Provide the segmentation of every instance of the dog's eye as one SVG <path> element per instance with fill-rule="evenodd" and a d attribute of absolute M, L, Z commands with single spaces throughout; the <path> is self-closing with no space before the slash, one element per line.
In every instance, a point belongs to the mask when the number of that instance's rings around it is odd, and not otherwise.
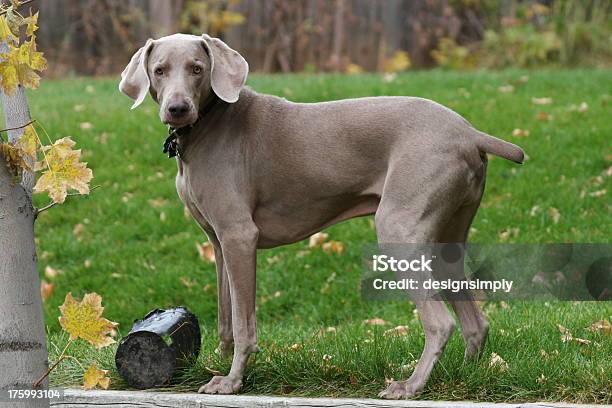
<path fill-rule="evenodd" d="M 193 68 L 193 73 L 197 75 L 201 73 L 202 72 L 202 68 L 199 66 L 195 65 Z"/>
<path fill-rule="evenodd" d="M 162 68 L 156 68 L 154 72 L 155 74 L 160 76 L 163 75 L 164 72 Z"/>

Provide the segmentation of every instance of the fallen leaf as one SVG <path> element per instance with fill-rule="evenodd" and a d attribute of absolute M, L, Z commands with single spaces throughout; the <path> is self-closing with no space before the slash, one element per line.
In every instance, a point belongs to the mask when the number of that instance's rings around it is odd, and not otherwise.
<path fill-rule="evenodd" d="M 54 284 L 48 282 L 44 280 L 41 281 L 41 285 L 40 287 L 42 300 L 45 301 L 49 299 L 52 295 L 54 290 Z"/>
<path fill-rule="evenodd" d="M 385 336 L 404 336 L 408 335 L 408 331 L 409 331 L 407 326 L 403 326 L 399 325 L 401 326 L 397 326 L 394 328 L 386 330 L 383 334 Z"/>
<path fill-rule="evenodd" d="M 508 84 L 509 85 L 504 85 L 499 87 L 498 90 L 501 93 L 510 93 L 514 91 L 514 87 L 513 86 Z"/>
<path fill-rule="evenodd" d="M 325 253 L 333 253 L 340 254 L 344 253 L 345 249 L 345 247 L 343 243 L 338 241 L 331 240 L 331 241 L 323 243 L 322 248 Z"/>
<path fill-rule="evenodd" d="M 596 198 L 601 197 L 606 195 L 607 191 L 606 189 L 602 189 L 597 191 L 591 192 L 588 194 L 590 197 L 594 197 Z"/>
<path fill-rule="evenodd" d="M 78 223 L 74 226 L 73 230 L 73 234 L 78 237 L 80 237 L 81 236 L 83 232 L 85 227 L 84 224 L 80 223 Z"/>
<path fill-rule="evenodd" d="M 508 363 L 500 356 L 496 353 L 492 351 L 490 358 L 489 365 L 490 367 L 499 369 L 501 371 L 506 371 L 508 368 Z"/>
<path fill-rule="evenodd" d="M 82 130 L 89 130 L 93 128 L 93 124 L 89 122 L 83 122 L 79 125 Z"/>
<path fill-rule="evenodd" d="M 89 342 L 97 348 L 101 348 L 110 345 L 116 341 L 107 336 L 117 325 L 117 323 L 112 322 L 102 317 L 103 308 L 101 296 L 95 293 L 89 293 L 84 296 L 81 302 L 77 302 L 69 291 L 63 304 L 59 307 L 61 314 L 59 321 L 62 328 L 70 334 L 70 340 L 81 338 Z"/>
<path fill-rule="evenodd" d="M 561 334 L 561 341 L 565 343 L 568 342 L 575 342 L 579 344 L 585 345 L 589 345 L 591 342 L 590 340 L 574 337 L 570 331 L 565 327 L 559 324 L 557 324 L 557 326 Z"/>
<path fill-rule="evenodd" d="M 589 108 L 587 103 L 585 102 L 583 102 L 578 105 L 573 104 L 569 106 L 568 110 L 571 112 L 576 111 L 582 113 L 586 112 L 588 109 Z"/>
<path fill-rule="evenodd" d="M 326 241 L 329 236 L 327 233 L 321 232 L 319 232 L 312 235 L 309 240 L 309 248 L 316 248 L 320 246 Z"/>
<path fill-rule="evenodd" d="M 611 324 L 607 319 L 603 319 L 595 322 L 590 325 L 586 329 L 593 332 L 599 332 L 606 335 L 612 335 L 612 328 Z"/>
<path fill-rule="evenodd" d="M 149 199 L 148 202 L 149 206 L 150 206 L 153 208 L 160 208 L 165 206 L 168 204 L 168 200 L 167 200 L 163 198 L 158 198 L 154 199 Z"/>
<path fill-rule="evenodd" d="M 183 276 L 184 277 L 180 277 L 180 281 L 182 285 L 189 289 L 198 285 L 198 284 L 196 281 Z"/>
<path fill-rule="evenodd" d="M 525 129 L 515 128 L 512 132 L 512 136 L 517 137 L 527 137 L 530 135 L 530 131 Z"/>
<path fill-rule="evenodd" d="M 552 103 L 552 98 L 548 97 L 544 97 L 540 98 L 535 97 L 531 99 L 532 103 L 536 105 L 548 105 Z"/>
<path fill-rule="evenodd" d="M 93 363 L 86 371 L 83 376 L 83 388 L 87 390 L 95 389 L 98 385 L 103 389 L 108 389 L 110 384 L 111 379 L 107 376 L 108 370 L 97 369 L 97 363 Z"/>
<path fill-rule="evenodd" d="M 88 269 L 91 268 L 92 264 L 92 261 L 90 259 L 86 259 L 84 262 L 84 267 Z"/>
<path fill-rule="evenodd" d="M 368 319 L 363 321 L 363 324 L 370 325 L 376 325 L 378 326 L 383 325 L 387 325 L 388 323 L 382 319 L 378 318 L 374 318 L 372 319 Z"/>
<path fill-rule="evenodd" d="M 560 212 L 557 208 L 551 207 L 548 210 L 548 212 L 549 216 L 550 216 L 555 224 L 557 224 L 559 221 L 561 217 L 561 213 Z"/>
<path fill-rule="evenodd" d="M 297 343 L 295 343 L 288 348 L 293 351 L 298 351 L 302 350 L 303 346 L 304 345 Z"/>
<path fill-rule="evenodd" d="M 85 110 L 86 106 L 82 104 L 78 104 L 73 106 L 73 110 L 76 112 L 81 112 Z"/>
<path fill-rule="evenodd" d="M 552 115 L 544 111 L 541 111 L 536 114 L 536 119 L 540 121 L 548 121 L 552 120 Z"/>
<path fill-rule="evenodd" d="M 196 247 L 200 256 L 202 260 L 212 263 L 216 261 L 215 260 L 214 248 L 210 242 L 206 242 L 202 244 L 196 243 Z"/>
<path fill-rule="evenodd" d="M 50 266 L 46 266 L 45 269 L 45 276 L 50 279 L 53 279 L 59 275 L 59 271 L 55 269 Z"/>

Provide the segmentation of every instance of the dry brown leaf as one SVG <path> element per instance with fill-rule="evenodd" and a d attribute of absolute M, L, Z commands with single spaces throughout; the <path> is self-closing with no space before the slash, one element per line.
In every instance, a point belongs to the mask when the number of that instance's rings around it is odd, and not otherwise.
<path fill-rule="evenodd" d="M 303 346 L 304 345 L 297 343 L 295 343 L 288 348 L 293 351 L 298 351 L 302 350 Z"/>
<path fill-rule="evenodd" d="M 385 336 L 407 336 L 409 331 L 407 326 L 403 326 L 399 325 L 401 326 L 397 326 L 394 328 L 386 330 L 383 334 Z"/>
<path fill-rule="evenodd" d="M 548 212 L 549 216 L 550 216 L 555 224 L 557 224 L 559 221 L 561 217 L 561 213 L 560 212 L 557 208 L 551 207 L 548 210 Z"/>
<path fill-rule="evenodd" d="M 372 319 L 368 319 L 363 321 L 363 324 L 370 325 L 375 325 L 379 326 L 383 325 L 387 325 L 388 323 L 382 319 L 378 318 L 374 318 Z"/>
<path fill-rule="evenodd" d="M 312 235 L 309 240 L 309 248 L 316 248 L 320 246 L 326 241 L 329 236 L 327 233 L 321 232 L 319 232 Z"/>
<path fill-rule="evenodd" d="M 180 281 L 182 285 L 189 289 L 198 285 L 198 283 L 194 280 L 188 278 L 188 277 L 182 276 L 184 277 L 180 277 Z"/>
<path fill-rule="evenodd" d="M 81 236 L 83 232 L 85 227 L 84 224 L 80 223 L 78 223 L 74 226 L 73 230 L 73 234 L 78 237 L 80 237 Z"/>
<path fill-rule="evenodd" d="M 512 136 L 517 137 L 527 137 L 530 135 L 530 131 L 525 129 L 515 128 L 512 132 Z"/>
<path fill-rule="evenodd" d="M 53 279 L 58 276 L 60 272 L 50 266 L 46 266 L 45 269 L 45 276 L 50 279 Z"/>
<path fill-rule="evenodd" d="M 551 121 L 552 119 L 552 115 L 544 111 L 541 111 L 536 114 L 536 119 L 540 121 Z"/>
<path fill-rule="evenodd" d="M 606 319 L 605 319 L 594 322 L 590 325 L 586 329 L 593 332 L 598 332 L 607 335 L 612 335 L 612 326 L 610 322 Z"/>
<path fill-rule="evenodd" d="M 345 250 L 345 246 L 342 242 L 338 241 L 331 240 L 331 241 L 323 243 L 322 248 L 324 252 L 329 254 L 330 253 L 343 254 Z"/>
<path fill-rule="evenodd" d="M 590 197 L 594 197 L 597 198 L 605 196 L 607 194 L 607 190 L 606 189 L 602 189 L 597 191 L 591 192 L 588 194 Z"/>
<path fill-rule="evenodd" d="M 548 105 L 552 103 L 552 98 L 548 97 L 536 98 L 538 97 L 533 97 L 531 100 L 533 104 L 538 105 Z"/>
<path fill-rule="evenodd" d="M 557 324 L 557 326 L 561 334 L 561 341 L 565 343 L 568 342 L 573 342 L 571 341 L 578 343 L 578 344 L 587 345 L 592 344 L 590 340 L 574 337 L 570 331 L 565 327 L 559 324 Z"/>
<path fill-rule="evenodd" d="M 196 243 L 196 247 L 200 256 L 202 260 L 212 263 L 215 262 L 215 258 L 214 249 L 213 245 L 209 242 L 206 242 L 202 244 Z"/>
<path fill-rule="evenodd" d="M 41 296 L 43 301 L 47 301 L 52 295 L 54 290 L 54 284 L 48 282 L 42 279 L 40 288 L 41 292 Z"/>
<path fill-rule="evenodd" d="M 163 198 L 155 198 L 157 199 L 152 199 L 148 200 L 148 203 L 150 207 L 155 208 L 160 208 L 167 205 L 169 201 Z"/>
<path fill-rule="evenodd" d="M 501 371 L 506 371 L 508 368 L 508 363 L 500 356 L 496 353 L 492 352 L 490 357 L 489 366 L 493 368 L 495 368 Z"/>

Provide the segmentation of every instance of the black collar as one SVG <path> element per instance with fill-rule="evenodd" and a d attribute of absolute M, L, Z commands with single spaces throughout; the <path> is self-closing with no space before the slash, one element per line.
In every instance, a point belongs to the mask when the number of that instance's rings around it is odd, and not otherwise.
<path fill-rule="evenodd" d="M 210 98 L 205 105 L 195 123 L 191 125 L 180 128 L 175 128 L 169 127 L 168 130 L 169 134 L 164 143 L 163 148 L 163 153 L 168 154 L 168 158 L 178 157 L 180 158 L 183 153 L 178 140 L 179 136 L 186 136 L 193 128 L 197 127 L 201 120 L 214 106 L 220 99 L 213 93 L 212 93 Z"/>
<path fill-rule="evenodd" d="M 184 128 L 175 129 L 169 126 L 169 134 L 164 143 L 163 148 L 163 153 L 168 154 L 168 158 L 172 158 L 178 155 L 180 159 L 182 152 L 180 146 L 178 142 L 178 136 L 185 133 Z M 191 128 L 192 126 L 187 127 Z"/>

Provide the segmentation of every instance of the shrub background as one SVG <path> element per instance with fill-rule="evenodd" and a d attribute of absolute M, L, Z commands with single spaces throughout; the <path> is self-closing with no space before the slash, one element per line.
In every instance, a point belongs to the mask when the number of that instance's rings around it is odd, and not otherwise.
<path fill-rule="evenodd" d="M 51 2 L 32 2 L 32 7 L 40 9 L 45 18 L 41 20 L 40 44 L 50 61 L 51 74 L 116 74 L 122 70 L 132 53 L 149 38 L 176 32 L 207 33 L 220 37 L 245 56 L 254 72 L 312 72 L 329 71 L 354 73 L 364 71 L 392 71 L 439 66 L 447 68 L 565 66 L 609 66 L 612 60 L 612 26 L 610 22 L 612 2 L 597 0 L 243 0 L 55 0 Z"/>

